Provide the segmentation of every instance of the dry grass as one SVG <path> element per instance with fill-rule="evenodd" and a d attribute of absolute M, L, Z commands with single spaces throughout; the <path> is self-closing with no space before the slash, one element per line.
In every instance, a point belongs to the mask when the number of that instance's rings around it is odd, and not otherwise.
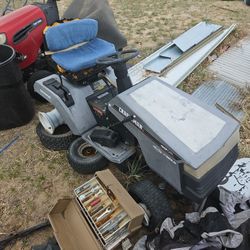
<path fill-rule="evenodd" d="M 65 195 L 70 195 L 73 189 L 91 176 L 81 176 L 72 171 L 67 162 L 64 152 L 57 152 L 49 151 L 42 147 L 35 133 L 35 127 L 38 121 L 35 117 L 32 122 L 26 126 L 6 131 L 0 131 L 0 147 L 11 140 L 15 135 L 20 134 L 19 140 L 0 156 L 0 235 L 38 223 L 46 217 L 48 212 L 58 198 Z M 242 1 L 190 0 L 154 0 L 109 0 L 114 11 L 119 27 L 128 39 L 129 46 L 140 49 L 142 57 L 145 57 L 168 41 L 202 20 L 206 20 L 225 25 L 238 24 L 237 32 L 230 36 L 215 53 L 219 54 L 223 47 L 234 43 L 246 34 L 250 34 L 250 9 L 244 5 Z M 243 107 L 247 114 L 241 129 L 240 155 L 246 157 L 250 155 L 250 98 L 248 93 L 245 99 Z M 208 60 L 192 73 L 182 86 L 184 90 L 190 93 L 204 80 L 214 76 L 209 75 L 204 67 L 208 64 Z M 7 249 L 30 249 L 30 245 L 44 242 L 47 237 L 52 235 L 51 229 L 14 243 Z M 185 211 L 186 201 L 171 201 L 176 212 Z M 62 14 L 68 4 L 68 0 L 60 0 L 59 5 Z M 36 105 L 37 110 L 49 110 L 48 105 Z M 122 175 L 112 167 L 110 168 L 121 181 Z M 171 194 L 171 200 L 179 199 L 179 195 Z"/>

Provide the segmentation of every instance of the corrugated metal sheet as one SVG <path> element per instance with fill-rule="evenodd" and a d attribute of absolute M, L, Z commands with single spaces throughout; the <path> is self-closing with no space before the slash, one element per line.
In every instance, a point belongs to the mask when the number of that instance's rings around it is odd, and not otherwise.
<path fill-rule="evenodd" d="M 214 81 L 210 81 L 206 82 L 199 87 L 193 94 L 195 97 L 208 104 L 209 105 L 214 106 L 220 109 L 221 108 L 234 117 L 241 122 L 244 118 L 244 113 L 240 108 L 241 105 L 244 98 L 243 91 L 243 90 L 237 87 L 236 87 L 225 81 L 220 80 L 216 80 Z"/>
<path fill-rule="evenodd" d="M 223 54 L 217 59 L 209 66 L 209 70 L 215 73 L 218 77 L 226 80 L 241 87 L 250 86 L 250 36 L 241 41 L 234 47 L 231 48 Z"/>

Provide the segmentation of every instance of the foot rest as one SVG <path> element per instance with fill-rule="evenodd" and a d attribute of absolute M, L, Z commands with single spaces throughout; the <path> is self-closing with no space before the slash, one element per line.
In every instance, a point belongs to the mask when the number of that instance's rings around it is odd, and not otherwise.
<path fill-rule="evenodd" d="M 113 147 L 117 146 L 120 138 L 118 133 L 110 129 L 106 128 L 95 128 L 92 132 L 90 136 L 91 140 L 95 142 L 100 144 L 100 145 L 113 148 Z"/>

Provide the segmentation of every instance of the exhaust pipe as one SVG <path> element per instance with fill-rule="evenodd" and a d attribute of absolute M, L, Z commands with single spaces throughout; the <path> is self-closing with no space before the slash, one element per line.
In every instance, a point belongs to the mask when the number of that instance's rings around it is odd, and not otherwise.
<path fill-rule="evenodd" d="M 38 113 L 38 117 L 40 122 L 44 128 L 48 133 L 53 134 L 56 128 L 64 123 L 64 122 L 58 111 L 55 109 L 54 109 L 51 111 L 46 113 L 44 112 L 40 112 Z"/>

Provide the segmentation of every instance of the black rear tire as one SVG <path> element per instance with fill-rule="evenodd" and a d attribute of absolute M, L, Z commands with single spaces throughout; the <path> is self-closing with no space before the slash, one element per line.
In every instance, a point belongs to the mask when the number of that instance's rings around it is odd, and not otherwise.
<path fill-rule="evenodd" d="M 96 172 L 97 171 L 102 170 L 107 166 L 108 162 L 108 160 L 104 157 L 89 144 L 81 138 L 78 138 L 74 141 L 73 141 L 69 148 L 67 156 L 70 164 L 72 168 L 76 171 L 81 174 L 92 174 Z"/>
<path fill-rule="evenodd" d="M 34 85 L 36 81 L 51 75 L 54 74 L 49 71 L 45 70 L 38 70 L 40 71 L 35 71 L 31 76 L 27 82 L 27 89 L 29 92 L 32 98 L 39 101 L 43 103 L 45 103 L 48 101 L 44 99 L 44 98 L 34 91 Z"/>
<path fill-rule="evenodd" d="M 67 150 L 72 142 L 78 137 L 72 133 L 69 128 L 65 125 L 61 125 L 57 128 L 55 130 L 54 134 L 51 134 L 47 132 L 44 128 L 41 123 L 39 123 L 36 128 L 36 132 L 43 146 L 47 148 L 48 149 L 57 151 L 62 150 Z"/>
<path fill-rule="evenodd" d="M 154 185 L 151 181 L 147 180 L 144 180 L 137 182 L 130 185 L 129 190 L 130 195 L 134 198 L 136 202 L 144 204 L 150 212 L 151 216 L 150 217 L 150 221 L 149 226 L 150 230 L 155 230 L 159 228 L 164 220 L 168 217 L 172 217 L 173 213 L 171 208 L 166 197 L 163 192 Z"/>

